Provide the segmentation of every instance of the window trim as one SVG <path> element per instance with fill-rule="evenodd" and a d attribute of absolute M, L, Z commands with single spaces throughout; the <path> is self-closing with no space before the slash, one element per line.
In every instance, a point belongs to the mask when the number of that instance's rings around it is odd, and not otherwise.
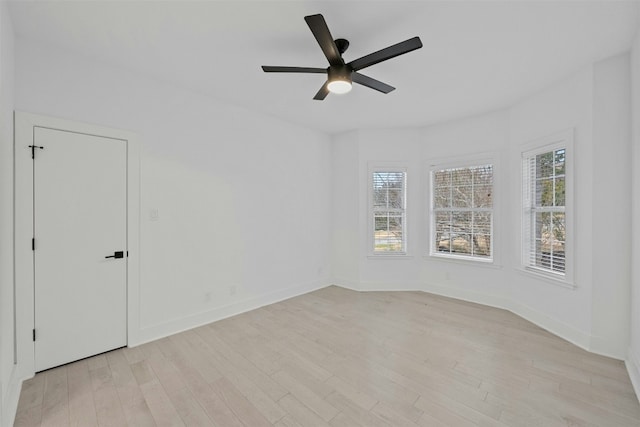
<path fill-rule="evenodd" d="M 367 184 L 368 188 L 368 198 L 367 247 L 367 257 L 372 259 L 393 258 L 408 258 L 408 244 L 409 242 L 407 229 L 408 205 L 407 195 L 408 169 L 406 163 L 396 163 L 386 162 L 384 163 L 373 163 L 368 166 Z M 403 216 L 403 251 L 391 252 L 375 251 L 375 240 L 374 236 L 375 228 L 373 196 L 373 172 L 400 172 L 404 173 L 403 192 L 404 209 Z"/>
<path fill-rule="evenodd" d="M 575 239 L 574 216 L 574 161 L 575 157 L 574 144 L 574 129 L 570 128 L 523 144 L 520 148 L 520 261 L 518 270 L 527 275 L 541 279 L 549 283 L 568 288 L 575 289 L 576 285 L 574 281 Z M 531 243 L 524 238 L 530 232 L 525 229 L 526 225 L 525 214 L 525 179 L 530 180 L 530 177 L 525 178 L 524 160 L 536 155 L 561 149 L 565 149 L 565 204 L 564 208 L 566 236 L 565 245 L 565 269 L 564 274 L 555 272 L 529 264 Z"/>
<path fill-rule="evenodd" d="M 427 189 L 428 195 L 426 208 L 428 225 L 427 240 L 427 248 L 424 257 L 431 260 L 462 263 L 467 265 L 490 266 L 500 267 L 499 246 L 498 242 L 499 232 L 497 225 L 499 221 L 499 204 L 500 196 L 499 173 L 500 167 L 499 154 L 492 152 L 440 159 L 434 159 L 427 164 Z M 434 251 L 435 225 L 435 220 L 433 204 L 434 200 L 433 182 L 434 172 L 438 170 L 460 168 L 469 168 L 491 164 L 493 176 L 493 184 L 492 205 L 491 254 L 491 258 L 483 258 L 464 255 L 454 255 Z"/>

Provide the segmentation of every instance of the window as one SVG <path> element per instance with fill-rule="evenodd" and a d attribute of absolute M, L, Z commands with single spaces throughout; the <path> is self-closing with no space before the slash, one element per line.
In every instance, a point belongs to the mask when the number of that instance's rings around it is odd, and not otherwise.
<path fill-rule="evenodd" d="M 493 164 L 482 164 L 478 165 L 449 168 L 436 167 L 431 170 L 431 192 L 432 196 L 431 209 L 431 255 L 470 259 L 492 261 L 493 255 Z"/>
<path fill-rule="evenodd" d="M 551 279 L 558 284 L 574 287 L 573 278 L 573 219 L 573 130 L 571 129 L 535 141 L 522 150 L 522 263 L 524 270 Z"/>
<path fill-rule="evenodd" d="M 406 250 L 406 209 L 406 172 L 402 170 L 374 170 L 372 174 L 372 198 L 373 236 L 373 254 L 404 254 Z"/>
<path fill-rule="evenodd" d="M 561 145 L 541 150 L 523 153 L 522 161 L 523 179 L 523 260 L 525 268 L 533 269 L 545 273 L 551 273 L 564 276 L 566 269 L 566 254 L 567 232 L 566 222 L 567 180 L 567 150 L 565 146 Z"/>

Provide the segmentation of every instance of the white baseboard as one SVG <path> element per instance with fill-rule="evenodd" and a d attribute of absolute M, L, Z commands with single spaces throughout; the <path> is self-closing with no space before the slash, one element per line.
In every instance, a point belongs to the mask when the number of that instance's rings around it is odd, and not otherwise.
<path fill-rule="evenodd" d="M 510 300 L 499 296 L 471 291 L 441 284 L 433 283 L 431 284 L 426 284 L 423 290 L 426 292 L 461 300 L 480 304 L 501 309 L 505 309 L 510 311 Z"/>
<path fill-rule="evenodd" d="M 630 347 L 628 354 L 625 364 L 629 375 L 637 398 L 640 403 L 640 355 L 635 355 Z"/>
<path fill-rule="evenodd" d="M 357 291 L 358 290 L 366 292 L 371 291 L 391 292 L 394 291 L 422 291 L 424 286 L 420 283 L 395 283 L 391 284 L 384 282 L 359 282 Z M 342 286 L 341 284 L 336 286 Z"/>
<path fill-rule="evenodd" d="M 493 295 L 470 291 L 446 285 L 434 283 L 396 283 L 392 284 L 381 282 L 371 282 L 351 283 L 345 284 L 341 282 L 334 282 L 335 285 L 348 289 L 365 292 L 376 291 L 421 291 L 452 298 L 503 309 L 509 309 L 508 301 L 504 298 Z"/>
<path fill-rule="evenodd" d="M 515 314 L 531 322 L 553 334 L 570 342 L 587 351 L 591 351 L 590 347 L 591 337 L 575 328 L 530 307 L 521 303 L 511 300 L 509 310 Z"/>
<path fill-rule="evenodd" d="M 587 334 L 569 325 L 517 301 L 500 296 L 477 292 L 449 285 L 438 283 L 399 283 L 363 282 L 359 284 L 350 283 L 346 286 L 340 284 L 336 285 L 359 291 L 423 291 L 438 295 L 507 310 L 574 344 L 587 351 L 604 356 L 620 360 L 625 360 L 625 352 L 615 348 L 605 339 Z"/>
<path fill-rule="evenodd" d="M 255 296 L 226 306 L 220 307 L 148 327 L 141 328 L 136 335 L 135 340 L 130 340 L 128 346 L 133 347 L 207 324 L 275 303 L 329 286 L 330 280 L 322 280 L 288 288 L 262 295 Z"/>
<path fill-rule="evenodd" d="M 410 283 L 406 284 L 400 283 L 394 284 L 374 282 L 363 282 L 359 284 L 350 283 L 346 285 L 336 282 L 335 285 L 349 289 L 359 291 L 422 291 L 438 295 L 507 310 L 574 344 L 587 351 L 594 352 L 590 347 L 592 337 L 575 328 L 532 308 L 508 298 L 466 290 L 461 288 L 435 283 Z M 604 354 L 603 355 L 620 359 L 618 355 Z"/>
<path fill-rule="evenodd" d="M 19 378 L 17 370 L 14 365 L 7 387 L 6 395 L 3 396 L 2 407 L 2 420 L 0 420 L 0 424 L 4 427 L 14 426 L 14 423 L 16 414 L 22 385 L 22 379 Z"/>
<path fill-rule="evenodd" d="M 616 348 L 616 345 L 611 343 L 610 339 L 600 336 L 592 335 L 590 342 L 589 351 L 600 355 L 620 360 L 626 360 L 626 351 L 621 348 Z"/>
<path fill-rule="evenodd" d="M 332 280 L 332 284 L 346 289 L 357 291 L 363 291 L 361 288 L 360 283 L 358 282 L 337 278 L 333 278 Z"/>

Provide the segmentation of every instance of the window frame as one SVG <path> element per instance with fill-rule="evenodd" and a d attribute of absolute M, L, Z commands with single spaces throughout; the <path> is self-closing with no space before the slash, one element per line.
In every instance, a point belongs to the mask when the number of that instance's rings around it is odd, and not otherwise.
<path fill-rule="evenodd" d="M 368 188 L 368 225 L 367 229 L 368 239 L 368 256 L 375 258 L 391 258 L 408 257 L 408 229 L 407 222 L 408 212 L 407 205 L 408 207 L 407 194 L 408 168 L 405 164 L 383 163 L 375 163 L 369 165 L 367 182 Z M 373 183 L 373 175 L 378 172 L 398 172 L 403 173 L 403 201 L 402 224 L 402 251 L 375 251 L 375 213 Z"/>
<path fill-rule="evenodd" d="M 520 246 L 521 256 L 520 267 L 521 271 L 560 286 L 575 288 L 574 277 L 574 262 L 575 256 L 574 241 L 575 237 L 574 228 L 574 160 L 575 156 L 574 145 L 574 129 L 568 129 L 530 142 L 522 146 L 520 152 L 520 172 L 521 176 L 520 187 L 520 223 L 521 227 L 520 234 Z M 564 260 L 565 264 L 564 273 L 554 271 L 550 268 L 531 265 L 531 258 L 532 238 L 535 239 L 535 233 L 530 232 L 533 223 L 531 218 L 533 206 L 530 201 L 535 198 L 535 194 L 531 190 L 531 180 L 536 178 L 531 176 L 529 167 L 525 164 L 530 158 L 545 153 L 554 152 L 560 149 L 565 149 L 565 172 L 564 176 L 565 184 L 564 208 L 565 224 L 565 233 Z"/>
<path fill-rule="evenodd" d="M 427 168 L 428 194 L 427 202 L 428 222 L 427 249 L 426 256 L 430 259 L 486 266 L 497 266 L 499 258 L 497 252 L 497 225 L 499 195 L 498 188 L 498 175 L 499 165 L 498 156 L 494 153 L 482 153 L 475 155 L 437 160 L 429 163 Z M 464 254 L 457 254 L 440 252 L 435 250 L 436 226 L 436 209 L 434 205 L 434 198 L 435 172 L 450 169 L 459 169 L 491 165 L 492 169 L 492 208 L 482 210 L 491 212 L 490 257 L 482 257 Z M 472 207 L 468 211 L 473 212 Z"/>

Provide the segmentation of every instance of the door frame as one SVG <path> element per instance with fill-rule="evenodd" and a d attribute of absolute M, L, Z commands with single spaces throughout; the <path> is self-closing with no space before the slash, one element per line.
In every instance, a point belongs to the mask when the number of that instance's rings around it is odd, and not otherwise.
<path fill-rule="evenodd" d="M 33 145 L 34 127 L 42 127 L 122 140 L 126 142 L 127 150 L 127 250 L 129 254 L 127 260 L 127 346 L 136 345 L 139 341 L 140 320 L 139 316 L 140 260 L 140 145 L 136 134 L 132 132 L 30 113 L 15 111 L 14 116 L 14 262 L 15 283 L 14 297 L 16 360 L 18 378 L 24 379 L 32 377 L 35 373 L 35 345 L 31 335 L 34 325 L 34 253 L 31 246 L 31 240 L 33 236 L 33 165 L 29 145 Z"/>

